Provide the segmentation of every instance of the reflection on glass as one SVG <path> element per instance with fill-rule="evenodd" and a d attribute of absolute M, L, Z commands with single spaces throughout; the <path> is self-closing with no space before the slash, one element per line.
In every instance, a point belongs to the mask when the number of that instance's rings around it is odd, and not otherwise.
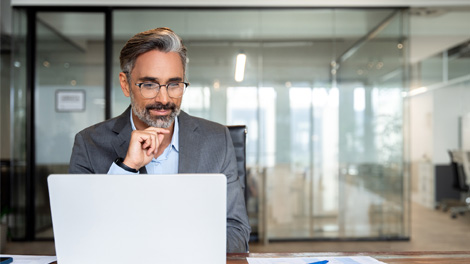
<path fill-rule="evenodd" d="M 469 40 L 451 49 L 447 52 L 448 58 L 448 76 L 449 80 L 453 80 L 453 79 L 470 75 L 470 40 Z"/>
<path fill-rule="evenodd" d="M 229 125 L 245 124 L 248 128 L 247 149 L 248 180 L 251 195 L 248 202 L 251 223 L 269 239 L 366 238 L 404 238 L 409 236 L 406 206 L 408 202 L 404 187 L 406 181 L 402 162 L 403 122 L 402 97 L 404 74 L 404 22 L 407 18 L 404 13 L 392 9 L 344 10 L 338 9 L 258 10 L 121 10 L 114 12 L 115 59 L 125 41 L 135 33 L 162 25 L 168 26 L 180 35 L 188 48 L 189 61 L 187 78 L 191 85 L 184 96 L 182 108 L 189 113 Z M 129 99 L 122 97 L 117 80 L 114 87 L 113 115 L 120 113 L 129 103 Z M 234 79 L 236 56 L 242 52 L 246 55 L 245 78 L 238 84 Z M 114 64 L 115 77 L 119 71 L 117 59 Z M 167 18 L 175 16 L 182 18 L 177 20 Z M 333 69 L 332 61 L 338 62 Z"/>
<path fill-rule="evenodd" d="M 441 53 L 440 53 L 436 55 L 429 58 L 425 60 L 421 63 L 421 87 L 427 86 L 431 84 L 443 82 L 444 80 L 443 54 Z"/>
<path fill-rule="evenodd" d="M 336 88 L 327 89 L 323 88 L 313 88 L 313 107 L 314 119 L 313 123 L 314 129 L 313 148 L 312 146 L 313 156 L 313 203 L 312 201 L 314 219 L 313 223 L 314 227 L 314 237 L 338 237 L 338 199 L 338 147 L 339 125 L 338 127 L 339 94 L 339 90 Z"/>
<path fill-rule="evenodd" d="M 365 110 L 365 89 L 361 87 L 359 87 L 354 89 L 354 111 L 359 112 L 361 112 Z"/>
<path fill-rule="evenodd" d="M 11 161 L 12 179 L 11 208 L 13 212 L 10 221 L 10 227 L 9 231 L 12 237 L 16 239 L 24 239 L 26 235 L 26 177 L 26 144 L 27 140 L 26 135 L 26 58 L 26 50 L 27 18 L 26 13 L 22 10 L 13 9 L 13 30 L 12 53 L 13 61 L 11 85 L 11 109 L 13 109 L 12 118 L 10 119 L 11 131 Z"/>
<path fill-rule="evenodd" d="M 36 238 L 52 237 L 50 213 L 46 179 L 49 174 L 56 173 L 67 173 L 75 134 L 86 127 L 104 120 L 104 15 L 88 13 L 51 13 L 41 12 L 37 14 L 36 70 L 35 105 L 34 114 L 35 112 L 36 165 L 35 178 Z M 85 32 L 79 30 L 84 27 L 84 22 L 91 27 Z M 72 21 L 80 21 L 77 25 Z"/>
<path fill-rule="evenodd" d="M 258 89 L 255 87 L 227 87 L 227 124 L 232 125 L 246 124 L 248 130 L 247 139 L 247 162 L 248 166 L 254 166 L 259 163 L 269 166 L 273 166 L 274 162 L 275 145 L 274 140 L 276 135 L 274 127 L 275 115 L 274 102 L 276 98 L 276 94 L 273 88 L 263 87 Z M 260 130 L 260 122 L 264 125 L 262 130 Z M 263 153 L 262 157 L 257 156 L 259 152 Z"/>
<path fill-rule="evenodd" d="M 211 104 L 211 92 L 209 87 L 196 87 L 191 85 L 187 89 L 183 97 L 182 110 L 189 112 L 196 116 L 203 118 L 210 119 L 209 111 Z"/>

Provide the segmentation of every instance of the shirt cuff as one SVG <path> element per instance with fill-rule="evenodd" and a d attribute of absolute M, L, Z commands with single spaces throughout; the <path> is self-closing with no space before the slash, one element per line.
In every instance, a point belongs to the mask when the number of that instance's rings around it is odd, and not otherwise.
<path fill-rule="evenodd" d="M 127 171 L 120 167 L 114 162 L 113 162 L 108 171 L 107 174 L 122 175 L 132 175 L 139 174 L 139 172 L 135 173 Z"/>

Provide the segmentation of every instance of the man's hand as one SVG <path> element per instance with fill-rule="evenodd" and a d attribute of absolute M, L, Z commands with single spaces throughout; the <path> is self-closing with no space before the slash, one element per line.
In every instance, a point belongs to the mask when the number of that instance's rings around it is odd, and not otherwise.
<path fill-rule="evenodd" d="M 146 165 L 157 155 L 158 149 L 164 137 L 164 134 L 169 134 L 170 131 L 162 128 L 149 127 L 144 130 L 135 130 L 132 132 L 129 146 L 128 151 L 124 160 L 123 163 L 129 167 L 133 168 L 137 170 Z"/>

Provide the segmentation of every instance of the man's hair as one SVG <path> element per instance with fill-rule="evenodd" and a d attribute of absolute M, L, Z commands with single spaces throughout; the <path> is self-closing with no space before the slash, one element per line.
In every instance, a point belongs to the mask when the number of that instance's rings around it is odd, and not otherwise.
<path fill-rule="evenodd" d="M 186 67 L 187 61 L 186 48 L 178 35 L 170 29 L 166 27 L 161 27 L 154 29 L 148 30 L 137 34 L 127 41 L 120 54 L 120 64 L 122 72 L 124 72 L 130 81 L 130 75 L 134 67 L 135 62 L 138 56 L 149 51 L 156 50 L 163 52 L 177 52 L 180 56 L 183 67 L 183 71 L 186 77 Z"/>

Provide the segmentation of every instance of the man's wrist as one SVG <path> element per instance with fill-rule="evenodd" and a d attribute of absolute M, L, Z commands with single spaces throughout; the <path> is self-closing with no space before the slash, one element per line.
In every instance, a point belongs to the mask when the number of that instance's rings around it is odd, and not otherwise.
<path fill-rule="evenodd" d="M 122 158 L 118 158 L 114 161 L 116 165 L 125 170 L 129 172 L 137 173 L 138 171 L 139 170 L 130 167 L 123 163 L 123 159 Z"/>

